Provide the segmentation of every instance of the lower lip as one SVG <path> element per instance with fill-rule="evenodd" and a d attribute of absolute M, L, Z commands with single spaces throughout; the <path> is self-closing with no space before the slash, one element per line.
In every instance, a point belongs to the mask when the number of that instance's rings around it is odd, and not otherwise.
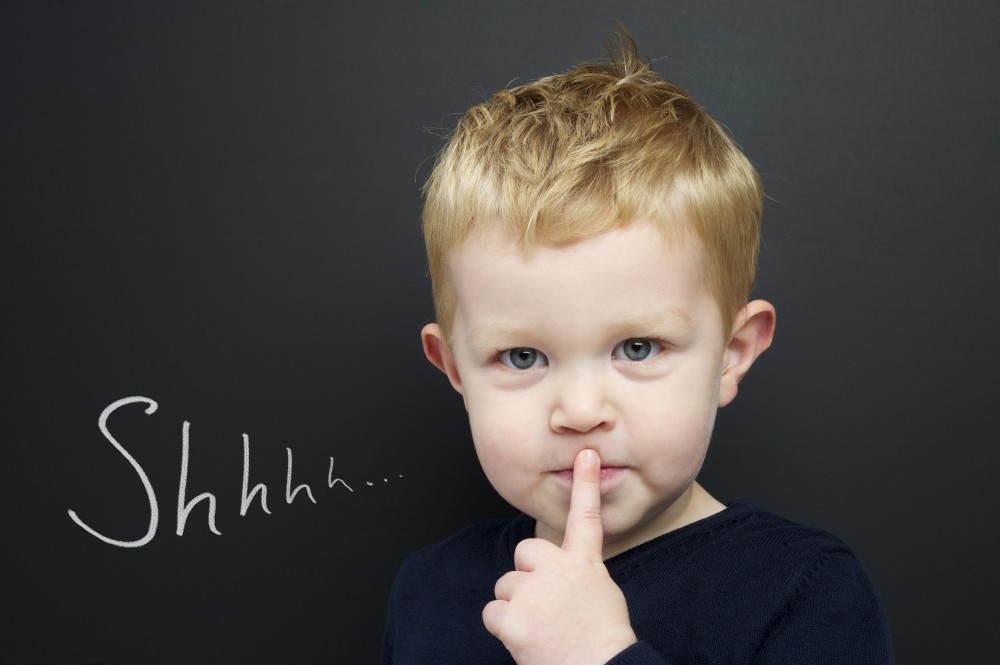
<path fill-rule="evenodd" d="M 624 475 L 626 471 L 626 467 L 602 467 L 600 471 L 600 485 L 602 491 L 606 490 L 611 484 Z M 563 481 L 566 485 L 571 486 L 574 478 L 574 471 L 571 469 L 566 469 L 553 472 L 553 474 Z"/>

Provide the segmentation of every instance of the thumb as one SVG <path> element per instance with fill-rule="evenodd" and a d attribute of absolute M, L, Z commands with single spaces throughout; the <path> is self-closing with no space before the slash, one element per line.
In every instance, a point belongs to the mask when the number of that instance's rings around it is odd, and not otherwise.
<path fill-rule="evenodd" d="M 563 551 L 573 551 L 588 554 L 596 554 L 599 560 L 603 560 L 603 528 L 601 519 L 600 470 L 600 459 L 596 451 L 587 449 L 579 452 L 575 459 L 574 470 L 569 509 L 562 547 Z"/>

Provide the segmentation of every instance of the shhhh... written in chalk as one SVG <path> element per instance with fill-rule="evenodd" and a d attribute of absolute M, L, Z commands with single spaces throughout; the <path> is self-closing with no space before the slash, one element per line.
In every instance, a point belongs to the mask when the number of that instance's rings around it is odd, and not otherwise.
<path fill-rule="evenodd" d="M 157 535 L 160 514 L 158 498 L 148 475 L 140 464 L 112 434 L 108 427 L 108 419 L 115 411 L 132 404 L 146 404 L 145 413 L 151 416 L 158 408 L 157 402 L 147 397 L 133 396 L 117 400 L 103 410 L 98 420 L 98 427 L 105 438 L 125 459 L 134 469 L 145 490 L 150 516 L 145 536 L 135 540 L 116 539 L 98 531 L 90 526 L 73 510 L 69 508 L 68 513 L 73 522 L 96 538 L 110 545 L 125 548 L 137 548 L 148 544 Z M 201 502 L 207 502 L 207 524 L 213 534 L 222 535 L 216 524 L 218 500 L 215 494 L 206 491 L 190 499 L 187 498 L 190 442 L 190 423 L 185 420 L 182 426 L 182 438 L 180 474 L 177 490 L 176 517 L 176 534 L 182 537 L 191 511 Z M 268 504 L 268 486 L 263 483 L 257 483 L 250 489 L 250 446 L 249 435 L 243 433 L 243 446 L 242 484 L 239 514 L 245 516 L 252 505 L 258 504 L 265 513 L 272 514 Z M 303 497 L 314 504 L 318 503 L 311 487 L 307 483 L 293 484 L 293 453 L 291 448 L 286 447 L 287 459 L 284 493 L 285 502 L 290 505 L 298 497 Z M 353 494 L 354 490 L 343 478 L 334 477 L 334 458 L 330 456 L 326 481 L 328 489 L 337 487 Z M 371 487 L 376 484 L 367 480 L 366 486 Z"/>

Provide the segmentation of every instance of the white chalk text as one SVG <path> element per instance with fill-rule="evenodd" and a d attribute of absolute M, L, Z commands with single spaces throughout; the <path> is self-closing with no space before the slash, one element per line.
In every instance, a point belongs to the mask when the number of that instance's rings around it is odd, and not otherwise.
<path fill-rule="evenodd" d="M 147 416 L 155 413 L 158 407 L 157 402 L 147 397 L 133 396 L 117 400 L 103 410 L 98 420 L 98 427 L 103 436 L 125 459 L 133 468 L 144 488 L 149 510 L 149 521 L 145 535 L 135 540 L 124 540 L 113 538 L 98 531 L 84 522 L 74 510 L 68 510 L 69 517 L 81 528 L 96 538 L 108 544 L 124 548 L 137 548 L 148 544 L 156 536 L 159 525 L 160 511 L 156 493 L 147 473 L 140 464 L 112 434 L 108 426 L 108 418 L 118 410 L 132 404 L 144 404 Z M 190 514 L 199 503 L 206 502 L 208 529 L 216 535 L 222 535 L 217 525 L 218 500 L 215 494 L 205 491 L 188 500 L 188 476 L 190 452 L 190 423 L 185 420 L 182 424 L 180 474 L 177 490 L 176 517 L 176 535 L 183 536 Z M 266 514 L 273 514 L 268 505 L 268 486 L 260 481 L 250 489 L 250 437 L 243 433 L 243 452 L 242 483 L 239 516 L 245 516 L 258 499 L 261 510 Z M 296 500 L 317 503 L 313 489 L 306 483 L 293 484 L 293 453 L 291 447 L 286 447 L 285 502 L 290 505 Z M 342 478 L 334 477 L 334 458 L 330 456 L 326 480 L 328 489 L 336 488 L 354 494 L 354 489 Z M 374 483 L 366 481 L 366 486 L 373 487 Z"/>

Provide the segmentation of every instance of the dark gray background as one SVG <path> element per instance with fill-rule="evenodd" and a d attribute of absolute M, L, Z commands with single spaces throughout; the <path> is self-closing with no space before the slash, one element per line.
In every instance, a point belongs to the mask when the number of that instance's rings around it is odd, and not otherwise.
<path fill-rule="evenodd" d="M 432 315 L 419 230 L 419 193 L 438 139 L 424 129 L 445 127 L 483 95 L 602 55 L 601 42 L 621 18 L 660 72 L 684 86 L 729 129 L 761 172 L 769 195 L 758 289 L 780 312 L 776 342 L 720 417 L 702 481 L 718 498 L 748 498 L 781 514 L 834 531 L 854 546 L 885 602 L 900 663 L 988 662 L 995 654 L 998 373 L 1000 10 L 993 2 L 576 2 L 238 3 L 27 2 L 6 4 L 0 24 L 2 71 L 4 382 L 2 661 L 16 663 L 358 663 L 376 660 L 391 577 L 405 554 L 476 519 L 509 514 L 478 470 L 460 401 L 421 354 L 417 331 Z M 69 521 L 68 509 L 113 538 L 139 539 L 149 516 L 137 475 L 96 429 L 101 409 L 129 394 L 151 397 L 161 406 L 152 416 L 133 405 L 114 414 L 109 427 L 150 476 L 160 502 L 160 532 L 145 548 L 126 550 L 103 544 Z M 182 422 L 192 423 L 188 499 L 205 490 L 217 495 L 219 537 L 208 532 L 203 503 L 193 510 L 184 537 L 174 535 Z M 243 432 L 251 440 L 251 481 L 268 483 L 273 514 L 239 515 Z M 284 503 L 286 446 L 295 454 L 295 481 L 311 484 L 318 503 Z M 328 457 L 355 492 L 325 486 Z"/>

